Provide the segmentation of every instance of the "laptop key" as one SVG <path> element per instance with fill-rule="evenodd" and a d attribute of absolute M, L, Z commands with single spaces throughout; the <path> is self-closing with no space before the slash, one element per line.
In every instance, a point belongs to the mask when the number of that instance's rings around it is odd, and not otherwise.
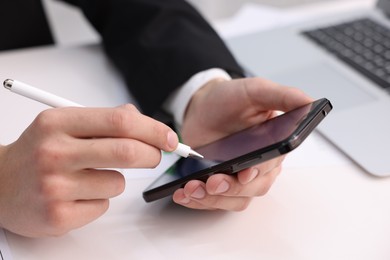
<path fill-rule="evenodd" d="M 390 89 L 390 77 L 389 73 L 390 69 L 388 65 L 390 61 L 390 30 L 376 22 L 368 18 L 364 18 L 335 25 L 331 25 L 323 28 L 318 28 L 303 32 L 302 34 L 340 59 L 357 71 L 381 87 L 386 89 Z"/>

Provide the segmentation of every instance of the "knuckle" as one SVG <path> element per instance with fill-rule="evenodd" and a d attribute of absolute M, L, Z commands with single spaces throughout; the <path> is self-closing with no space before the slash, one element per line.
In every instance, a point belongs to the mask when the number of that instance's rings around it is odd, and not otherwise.
<path fill-rule="evenodd" d="M 50 234 L 54 236 L 59 236 L 68 232 L 69 231 L 69 227 L 68 220 L 68 218 L 69 220 L 67 207 L 62 203 L 58 202 L 51 202 L 47 204 L 46 208 L 45 223 L 48 229 Z"/>
<path fill-rule="evenodd" d="M 62 163 L 66 163 L 65 160 L 67 158 L 64 153 L 65 153 L 65 149 L 63 149 L 63 145 L 58 144 L 52 141 L 47 139 L 42 141 L 39 146 L 35 149 L 33 153 L 33 157 L 38 168 L 42 173 L 48 173 L 52 171 Z"/>
<path fill-rule="evenodd" d="M 39 186 L 39 193 L 46 201 L 59 200 L 64 197 L 64 196 L 66 192 L 67 186 L 60 175 L 52 174 L 49 176 L 45 176 L 45 177 L 41 179 Z"/>
<path fill-rule="evenodd" d="M 114 148 L 113 154 L 119 161 L 124 162 L 133 162 L 135 159 L 136 161 L 136 148 L 135 148 L 133 143 L 132 142 L 128 142 L 124 141 L 123 142 L 117 143 Z"/>
<path fill-rule="evenodd" d="M 44 133 L 48 133 L 52 132 L 56 128 L 59 121 L 58 113 L 56 113 L 54 109 L 48 109 L 39 113 L 35 119 L 34 122 L 38 127 L 39 131 L 43 132 Z"/>
<path fill-rule="evenodd" d="M 152 125 L 152 127 L 153 133 L 158 136 L 163 136 L 165 137 L 167 133 L 166 134 L 167 128 L 163 124 L 157 121 Z M 161 138 L 164 140 L 165 140 L 165 138 Z"/>
<path fill-rule="evenodd" d="M 132 167 L 135 165 L 139 165 L 143 167 L 151 167 L 153 168 L 159 165 L 161 158 L 161 151 L 157 148 L 142 144 L 137 141 L 133 140 L 123 140 L 122 142 L 118 142 L 113 148 L 112 154 L 117 160 L 125 165 Z"/>
<path fill-rule="evenodd" d="M 126 123 L 128 120 L 127 111 L 123 109 L 114 109 L 111 114 L 110 121 L 111 125 L 115 128 L 113 129 L 124 130 L 124 131 L 127 129 L 123 129 L 126 127 Z"/>
<path fill-rule="evenodd" d="M 53 201 L 45 204 L 44 219 L 45 233 L 50 236 L 61 236 L 67 233 L 71 230 L 84 225 L 87 223 L 85 220 L 81 220 L 75 219 L 75 208 L 68 202 Z M 89 222 L 103 214 L 108 210 L 109 206 L 109 199 L 98 201 L 100 202 L 95 206 L 99 213 L 94 216 L 89 218 L 88 222 Z"/>
<path fill-rule="evenodd" d="M 114 129 L 116 129 L 121 133 L 129 133 L 133 125 L 130 123 L 134 121 L 134 116 L 138 115 L 140 113 L 139 112 L 135 105 L 131 104 L 126 104 L 124 105 L 116 108 L 112 110 L 112 112 L 110 116 L 110 123 Z"/>

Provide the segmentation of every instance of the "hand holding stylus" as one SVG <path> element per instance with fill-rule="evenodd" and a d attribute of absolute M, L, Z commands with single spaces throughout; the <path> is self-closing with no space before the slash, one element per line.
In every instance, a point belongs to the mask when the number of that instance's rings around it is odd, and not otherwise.
<path fill-rule="evenodd" d="M 140 113 L 134 106 L 129 104 L 113 108 L 87 108 L 60 98 L 53 98 L 53 95 L 30 89 L 26 90 L 26 86 L 14 81 L 6 81 L 5 87 L 32 97 L 37 100 L 63 108 L 48 109 L 41 112 L 14 143 L 4 146 L 0 145 L 0 187 L 0 226 L 20 235 L 35 237 L 60 235 L 87 224 L 99 217 L 108 209 L 110 199 L 122 193 L 125 187 L 125 177 L 116 169 L 129 168 L 154 168 L 161 162 L 162 151 L 175 151 L 179 142 L 177 134 L 166 125 Z"/>
<path fill-rule="evenodd" d="M 83 107 L 82 105 L 50 93 L 34 87 L 22 82 L 10 79 L 6 79 L 3 83 L 4 87 L 9 90 L 13 92 L 23 96 L 53 107 Z M 189 146 L 178 142 L 177 148 L 173 152 L 181 156 L 187 158 L 185 157 L 191 156 L 203 158 L 203 156 L 195 151 Z"/>

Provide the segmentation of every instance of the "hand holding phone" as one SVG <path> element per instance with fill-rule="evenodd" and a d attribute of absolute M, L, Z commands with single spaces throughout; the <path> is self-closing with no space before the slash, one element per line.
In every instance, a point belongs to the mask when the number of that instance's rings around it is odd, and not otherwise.
<path fill-rule="evenodd" d="M 240 171 L 250 167 L 287 153 L 298 147 L 332 109 L 332 106 L 328 99 L 323 98 L 306 105 L 285 113 L 262 123 L 236 133 L 211 143 L 195 149 L 200 154 L 204 155 L 204 159 L 189 158 L 185 159 L 180 159 L 147 188 L 143 193 L 144 200 L 148 202 L 156 200 L 173 194 L 174 191 L 182 187 L 189 181 L 194 179 L 199 180 L 206 181 L 209 176 L 218 173 L 234 174 Z"/>

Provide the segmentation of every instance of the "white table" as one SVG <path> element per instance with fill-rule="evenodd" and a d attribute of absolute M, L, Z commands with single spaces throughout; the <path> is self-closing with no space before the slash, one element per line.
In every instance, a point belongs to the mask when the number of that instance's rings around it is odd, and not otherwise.
<path fill-rule="evenodd" d="M 304 144 L 287 158 L 283 172 L 267 195 L 261 198 L 256 198 L 247 210 L 239 213 L 227 212 L 206 212 L 191 210 L 172 204 L 168 199 L 149 204 L 142 201 L 142 190 L 156 177 L 156 171 L 144 171 L 140 173 L 130 171 L 126 173 L 127 185 L 124 193 L 111 201 L 111 207 L 105 215 L 93 223 L 59 238 L 29 239 L 7 232 L 7 237 L 14 259 L 154 259 L 325 259 L 390 259 L 390 203 L 390 178 L 375 178 L 368 175 L 350 161 L 334 147 L 325 141 L 318 133 L 314 133 Z M 131 98 L 124 89 L 123 83 L 102 54 L 100 48 L 94 45 L 68 48 L 41 48 L 0 54 L 0 80 L 10 77 L 25 81 L 88 106 L 113 106 L 127 102 Z M 0 94 L 0 142 L 7 143 L 15 140 L 20 133 L 45 106 L 2 90 Z"/>

